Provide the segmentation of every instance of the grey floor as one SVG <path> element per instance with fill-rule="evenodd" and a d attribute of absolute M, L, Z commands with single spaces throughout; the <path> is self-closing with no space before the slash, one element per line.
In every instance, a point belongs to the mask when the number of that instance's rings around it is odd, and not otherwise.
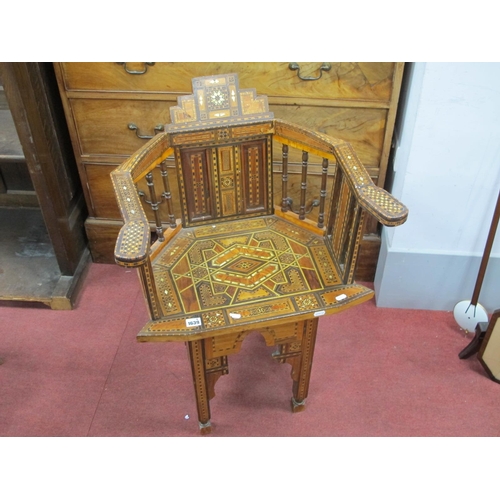
<path fill-rule="evenodd" d="M 48 235 L 40 210 L 35 208 L 0 208 L 0 300 L 18 300 L 28 297 L 32 300 L 50 298 L 61 276 L 53 248 Z"/>

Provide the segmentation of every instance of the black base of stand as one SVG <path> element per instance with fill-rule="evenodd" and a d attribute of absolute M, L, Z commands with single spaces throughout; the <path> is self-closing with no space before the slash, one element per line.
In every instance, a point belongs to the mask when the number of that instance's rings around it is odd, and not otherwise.
<path fill-rule="evenodd" d="M 488 322 L 481 322 L 477 324 L 475 331 L 475 335 L 473 339 L 459 354 L 459 359 L 466 359 L 474 354 L 479 352 L 480 348 L 485 336 L 488 326 Z"/>

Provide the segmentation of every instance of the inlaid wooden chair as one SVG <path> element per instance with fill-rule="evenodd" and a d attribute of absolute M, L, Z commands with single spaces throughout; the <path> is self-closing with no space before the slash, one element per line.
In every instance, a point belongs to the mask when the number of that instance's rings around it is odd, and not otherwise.
<path fill-rule="evenodd" d="M 138 334 L 138 340 L 144 342 L 186 342 L 191 364 L 201 433 L 211 432 L 209 400 L 214 397 L 214 386 L 220 376 L 228 373 L 228 356 L 239 351 L 246 334 L 259 331 L 269 346 L 278 346 L 273 358 L 290 364 L 293 383 L 292 411 L 304 410 L 309 385 L 318 321 L 321 316 L 340 312 L 372 298 L 373 290 L 354 283 L 353 279 L 366 213 L 388 226 L 401 225 L 407 218 L 407 208 L 373 182 L 350 144 L 275 118 L 268 108 L 267 97 L 257 95 L 253 89 L 240 90 L 236 73 L 193 78 L 193 94 L 179 97 L 177 106 L 171 108 L 171 124 L 110 174 L 124 222 L 116 243 L 115 258 L 119 265 L 138 268 L 151 319 Z M 273 170 L 273 149 L 282 144 L 281 158 Z"/>

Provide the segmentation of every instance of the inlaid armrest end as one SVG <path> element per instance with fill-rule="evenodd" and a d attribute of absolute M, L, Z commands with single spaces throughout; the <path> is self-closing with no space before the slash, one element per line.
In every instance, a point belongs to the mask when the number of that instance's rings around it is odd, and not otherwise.
<path fill-rule="evenodd" d="M 118 236 L 115 248 L 115 260 L 117 264 L 126 267 L 138 267 L 144 264 L 147 260 L 149 256 L 150 241 L 151 239 L 149 224 L 143 220 L 140 219 L 136 220 L 132 220 L 124 224 Z"/>
<path fill-rule="evenodd" d="M 406 206 L 400 202 L 389 193 L 383 189 L 373 184 L 363 186 L 359 187 L 360 196 L 359 201 L 362 206 L 381 223 L 386 226 L 398 226 L 402 224 L 407 220 L 408 214 L 408 210 Z"/>

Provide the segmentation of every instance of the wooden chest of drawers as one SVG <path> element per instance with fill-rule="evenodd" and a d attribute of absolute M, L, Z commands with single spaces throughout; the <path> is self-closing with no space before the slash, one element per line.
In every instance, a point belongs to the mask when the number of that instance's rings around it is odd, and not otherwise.
<path fill-rule="evenodd" d="M 330 70 L 321 70 L 322 63 L 298 63 L 298 70 L 288 63 L 54 63 L 57 78 L 89 211 L 86 227 L 94 262 L 114 262 L 113 252 L 117 234 L 122 224 L 114 196 L 109 175 L 112 170 L 170 121 L 169 108 L 177 104 L 177 96 L 191 93 L 191 78 L 198 76 L 238 72 L 241 88 L 255 88 L 259 94 L 268 96 L 271 111 L 278 117 L 348 141 L 352 144 L 376 184 L 383 187 L 384 183 L 403 71 L 403 63 L 329 63 Z M 379 247 L 379 240 L 376 223 L 367 222 L 356 279 L 369 281 L 373 280 Z M 300 157 L 290 159 L 291 183 L 299 185 Z M 276 180 L 279 184 L 280 151 L 275 149 Z M 317 168 L 319 177 L 321 167 L 312 160 L 312 169 Z"/>

